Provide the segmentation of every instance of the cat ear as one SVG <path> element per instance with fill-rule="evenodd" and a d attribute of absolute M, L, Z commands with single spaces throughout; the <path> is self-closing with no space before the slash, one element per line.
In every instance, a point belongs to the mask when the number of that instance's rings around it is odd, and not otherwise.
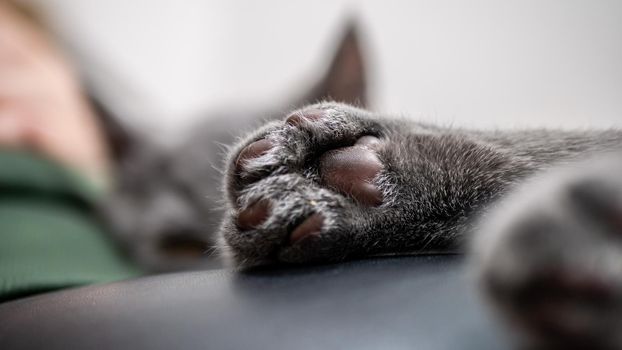
<path fill-rule="evenodd" d="M 367 86 L 366 67 L 360 40 L 360 36 L 357 24 L 351 20 L 346 27 L 343 35 L 338 45 L 330 65 L 324 76 L 308 96 L 307 102 L 314 102 L 322 100 L 330 100 L 347 103 L 363 107 L 367 105 L 368 100 L 367 91 Z"/>

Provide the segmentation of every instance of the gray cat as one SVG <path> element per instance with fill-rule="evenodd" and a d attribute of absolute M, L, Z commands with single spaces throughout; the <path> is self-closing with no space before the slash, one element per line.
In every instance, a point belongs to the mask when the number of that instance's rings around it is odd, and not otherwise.
<path fill-rule="evenodd" d="M 279 118 L 283 112 L 302 105 L 328 98 L 364 106 L 367 102 L 366 65 L 356 23 L 351 21 L 346 24 L 326 72 L 313 84 L 301 86 L 299 95 L 287 100 L 277 101 L 272 109 L 264 110 L 243 102 L 220 113 L 205 113 L 202 121 L 194 127 L 181 146 L 174 149 L 164 149 L 139 133 L 129 129 L 118 117 L 113 115 L 93 98 L 93 104 L 102 118 L 116 164 L 116 185 L 113 192 L 101 206 L 103 221 L 111 226 L 111 231 L 126 249 L 133 259 L 149 271 L 184 269 L 192 267 L 218 267 L 220 262 L 213 253 L 216 242 L 216 232 L 222 217 L 223 204 L 220 189 L 222 174 L 221 168 L 226 152 L 222 146 L 234 143 L 238 137 L 267 121 Z"/>
<path fill-rule="evenodd" d="M 464 251 L 464 241 L 475 234 L 478 238 L 474 243 L 476 270 L 486 295 L 505 315 L 526 330 L 528 344 L 549 348 L 621 348 L 620 329 L 622 246 L 620 157 L 597 166 L 576 165 L 578 159 L 622 146 L 622 131 L 549 131 L 545 130 L 483 131 L 448 128 L 391 118 L 340 103 L 323 102 L 296 110 L 283 118 L 283 112 L 312 101 L 334 99 L 364 106 L 366 101 L 364 65 L 354 27 L 348 28 L 328 72 L 309 92 L 269 111 L 227 111 L 196 127 L 186 142 L 176 150 L 164 150 L 121 127 L 113 118 L 107 118 L 109 135 L 118 164 L 118 188 L 102 209 L 108 221 L 133 255 L 147 267 L 156 270 L 188 267 L 189 257 L 208 256 L 209 247 L 217 244 L 214 233 L 220 224 L 220 251 L 237 266 L 253 266 L 262 264 L 337 261 L 358 257 L 407 253 Z M 268 122 L 229 150 L 223 172 L 219 170 L 225 151 L 218 152 L 218 146 L 232 144 L 238 135 Z M 564 164 L 572 170 L 558 170 L 540 178 L 539 174 Z M 220 185 L 224 175 L 225 200 L 221 200 Z M 201 259 L 214 265 L 215 259 Z"/>
<path fill-rule="evenodd" d="M 570 164 L 589 155 L 622 148 L 622 131 L 560 131 L 550 130 L 480 131 L 440 127 L 412 121 L 386 118 L 378 114 L 340 103 L 323 102 L 291 112 L 284 120 L 271 122 L 249 135 L 230 151 L 224 182 L 227 207 L 220 229 L 223 254 L 237 266 L 335 261 L 358 257 L 405 253 L 462 251 L 470 232 L 482 232 L 484 238 L 477 240 L 483 248 L 478 270 L 486 290 L 508 315 L 528 324 L 536 343 L 547 347 L 594 344 L 595 332 L 569 332 L 563 318 L 552 316 L 542 325 L 530 319 L 542 304 L 537 304 L 530 315 L 515 303 L 549 302 L 543 306 L 574 308 L 578 306 L 603 307 L 589 316 L 612 316 L 615 322 L 602 318 L 607 327 L 595 327 L 600 331 L 620 329 L 622 243 L 622 189 L 619 157 L 615 168 L 550 179 L 544 189 L 519 189 L 528 177 L 564 164 Z M 511 191 L 527 192 L 527 200 L 509 198 L 511 209 L 493 211 L 493 226 L 480 230 L 475 229 L 492 205 Z M 587 267 L 574 281 L 574 265 Z M 558 252 L 559 258 L 552 259 L 551 252 Z M 600 267 L 600 274 L 589 274 Z M 543 270 L 551 275 L 538 275 Z"/>

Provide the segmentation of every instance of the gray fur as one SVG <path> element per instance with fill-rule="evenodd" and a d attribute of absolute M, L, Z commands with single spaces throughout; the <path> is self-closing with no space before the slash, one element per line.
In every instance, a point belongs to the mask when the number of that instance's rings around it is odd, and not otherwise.
<path fill-rule="evenodd" d="M 533 130 L 484 132 L 440 127 L 418 123 L 414 121 L 385 118 L 377 114 L 342 104 L 326 102 L 309 107 L 328 110 L 331 117 L 312 131 L 279 122 L 272 122 L 250 135 L 231 150 L 228 164 L 232 164 L 239 151 L 248 144 L 261 138 L 267 138 L 277 145 L 266 155 L 257 159 L 239 176 L 262 177 L 260 181 L 246 187 L 239 183 L 234 166 L 229 166 L 225 178 L 228 206 L 221 232 L 226 253 L 236 265 L 252 265 L 285 262 L 291 263 L 340 260 L 356 257 L 387 254 L 438 251 L 449 252 L 459 250 L 465 237 L 464 233 L 472 224 L 472 216 L 531 174 L 559 163 L 572 161 L 588 153 L 603 151 L 622 145 L 622 131 L 559 131 Z M 377 135 L 384 143 L 378 154 L 385 168 L 376 181 L 385 198 L 384 204 L 376 208 L 364 207 L 323 187 L 319 178 L 317 160 L 325 151 L 352 144 L 363 135 Z M 269 220 L 255 231 L 240 232 L 235 225 L 238 210 L 260 198 L 267 198 L 277 203 Z M 289 232 L 312 212 L 321 213 L 327 220 L 319 239 L 301 245 L 287 245 Z"/>
<path fill-rule="evenodd" d="M 616 153 L 601 157 L 592 158 L 547 172 L 523 184 L 480 219 L 482 223 L 473 242 L 473 266 L 483 291 L 495 307 L 527 336 L 523 341 L 543 349 L 583 348 L 588 349 L 622 349 L 622 234 L 622 149 Z M 539 324 L 533 319 L 545 317 L 547 324 Z"/>
<path fill-rule="evenodd" d="M 288 124 L 282 121 L 271 122 L 249 135 L 230 150 L 224 181 L 227 205 L 220 231 L 222 253 L 235 265 L 245 267 L 265 264 L 340 261 L 351 258 L 392 254 L 463 251 L 465 240 L 475 235 L 473 266 L 482 289 L 504 318 L 520 325 L 523 345 L 539 349 L 620 349 L 622 345 L 622 188 L 622 130 L 586 130 L 574 131 L 544 130 L 484 131 L 439 127 L 402 119 L 394 119 L 343 104 L 323 102 L 292 113 L 304 115 L 306 109 L 323 109 L 329 116 L 310 126 Z M 318 158 L 327 151 L 351 145 L 364 134 L 379 137 L 383 145 L 375 152 L 385 167 L 374 181 L 384 195 L 383 204 L 378 207 L 364 206 L 326 187 L 320 175 Z M 256 228 L 244 231 L 236 225 L 237 213 L 260 199 L 269 199 L 272 205 L 270 216 Z M 288 239 L 293 229 L 313 213 L 319 213 L 325 219 L 320 235 L 291 244 Z M 275 145 L 268 153 L 252 160 L 241 170 L 233 165 L 241 149 L 260 139 L 268 139 Z M 558 314 L 548 315 L 545 325 L 536 319 L 549 309 L 534 309 L 534 301 L 545 300 Z M 577 163 L 581 159 L 616 150 L 616 155 L 599 162 Z"/>
<path fill-rule="evenodd" d="M 216 233 L 225 208 L 220 187 L 223 171 L 222 165 L 229 145 L 242 135 L 268 121 L 279 118 L 284 112 L 311 102 L 329 98 L 354 104 L 365 105 L 367 99 L 366 68 L 356 23 L 352 22 L 347 24 L 324 74 L 311 84 L 306 83 L 292 90 L 301 92 L 282 101 L 276 101 L 269 109 L 245 104 L 241 97 L 239 104 L 218 112 L 204 113 L 204 118 L 189 133 L 182 144 L 173 149 L 165 149 L 129 129 L 94 100 L 106 129 L 116 162 L 116 185 L 114 191 L 102 206 L 102 213 L 112 232 L 127 249 L 132 257 L 148 270 L 157 271 L 197 267 L 213 267 L 219 265 L 219 259 L 215 259 Z"/>

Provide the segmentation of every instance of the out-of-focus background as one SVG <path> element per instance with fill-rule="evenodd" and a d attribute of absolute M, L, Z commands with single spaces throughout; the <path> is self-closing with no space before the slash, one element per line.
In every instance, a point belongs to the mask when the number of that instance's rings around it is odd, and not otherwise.
<path fill-rule="evenodd" d="M 16 290 L 33 290 L 107 281 L 135 275 L 115 252 L 120 247 L 150 272 L 184 268 L 200 260 L 218 264 L 218 230 L 224 211 L 222 189 L 225 147 L 263 119 L 283 116 L 287 108 L 330 96 L 345 101 L 366 102 L 369 109 L 435 123 L 473 128 L 547 127 L 588 128 L 622 127 L 622 0 L 357 0 L 307 1 L 277 0 L 0 0 L 0 171 L 0 184 L 9 196 L 0 196 L 0 205 L 22 213 L 0 215 L 0 231 L 15 233 L 0 237 L 0 267 L 0 279 L 14 280 L 39 273 Z M 109 235 L 115 239 L 109 244 L 101 240 Z M 51 217 L 57 226 L 41 219 Z"/>
<path fill-rule="evenodd" d="M 43 9 L 105 102 L 131 123 L 142 128 L 163 142 L 175 141 L 191 123 L 213 109 L 224 110 L 229 106 L 271 106 L 311 83 L 325 66 L 344 23 L 353 17 L 359 22 L 369 66 L 371 102 L 374 109 L 407 115 L 424 120 L 471 127 L 547 126 L 552 127 L 609 127 L 622 123 L 622 2 L 615 0 L 482 0 L 472 1 L 450 0 L 336 0 L 332 1 L 174 0 L 39 0 L 34 2 Z"/>

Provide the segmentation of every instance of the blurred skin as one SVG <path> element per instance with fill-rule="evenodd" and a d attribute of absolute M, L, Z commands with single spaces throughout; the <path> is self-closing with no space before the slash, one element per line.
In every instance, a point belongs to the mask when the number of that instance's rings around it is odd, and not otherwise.
<path fill-rule="evenodd" d="M 107 188 L 109 181 L 110 164 L 107 151 L 100 128 L 93 112 L 82 94 L 76 75 L 65 58 L 41 29 L 4 1 L 0 1 L 0 147 L 9 148 L 29 149 L 61 163 L 85 177 L 94 185 L 100 188 Z"/>

